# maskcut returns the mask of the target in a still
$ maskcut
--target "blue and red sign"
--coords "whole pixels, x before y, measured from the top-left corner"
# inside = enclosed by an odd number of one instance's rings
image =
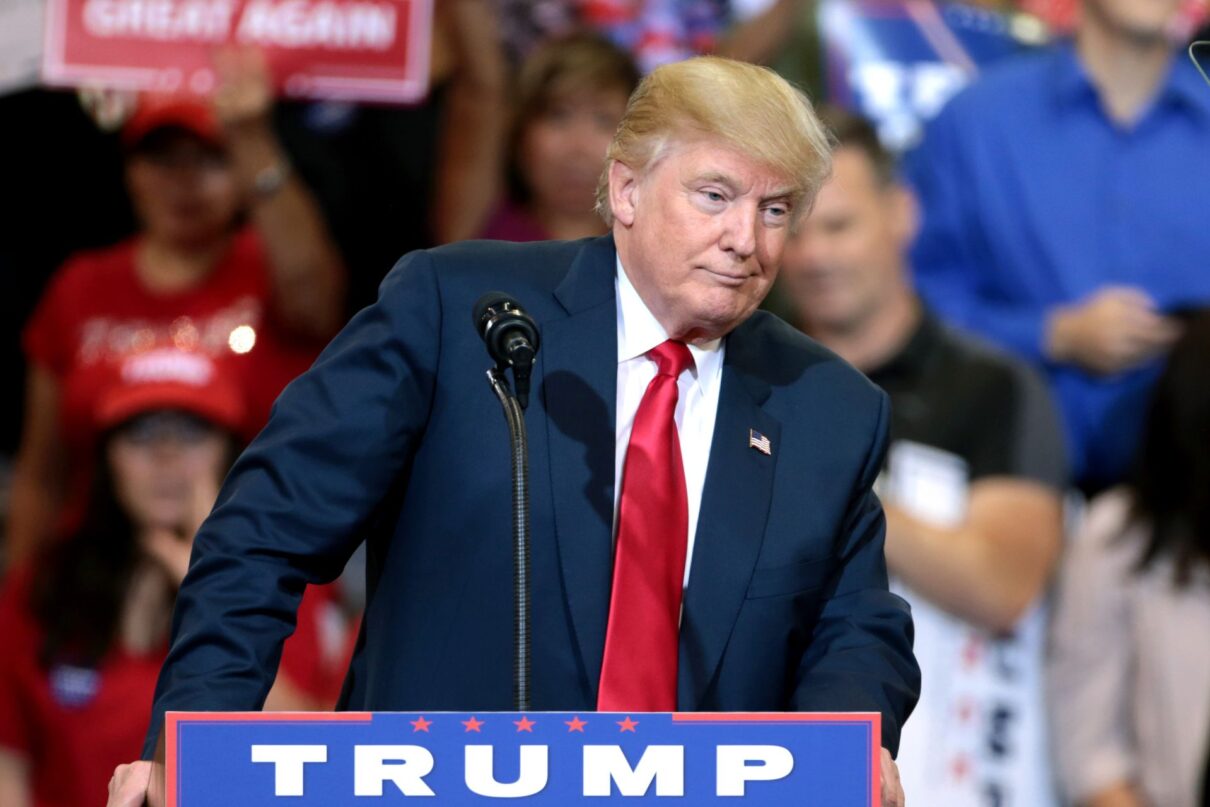
[[[877,807],[879,800],[880,715],[871,714],[676,713],[672,714],[446,713],[169,713],[167,719],[168,807],[238,807],[287,803],[298,807],[389,804],[420,797],[426,805],[486,805],[510,799],[554,807],[610,800],[669,800],[684,804],[809,805],[821,807]]]

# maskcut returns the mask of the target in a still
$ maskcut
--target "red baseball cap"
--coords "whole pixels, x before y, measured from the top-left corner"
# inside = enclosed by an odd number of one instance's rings
[[[154,130],[171,127],[183,129],[212,144],[220,146],[225,142],[221,126],[211,107],[202,99],[196,96],[180,94],[144,93],[139,98],[134,112],[122,127],[121,137],[123,144],[129,148],[135,146]]]
[[[145,413],[163,410],[175,410],[190,413],[233,433],[240,433],[246,424],[247,406],[241,389],[231,375],[212,359],[201,353],[173,348],[162,348],[132,355],[123,360],[114,379],[99,396],[94,411],[94,424],[100,433]]]

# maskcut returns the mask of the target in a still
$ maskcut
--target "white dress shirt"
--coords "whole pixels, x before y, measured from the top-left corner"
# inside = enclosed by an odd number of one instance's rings
[[[683,585],[688,585],[694,542],[717,411],[725,347],[722,338],[700,345],[688,345],[694,364],[677,379],[679,393],[675,416],[685,474],[688,510],[687,550]],[[669,338],[667,333],[647,307],[630,281],[618,258],[616,282],[618,358],[617,378],[614,519],[614,534],[616,540],[618,507],[625,459],[635,415],[646,390],[656,373],[657,365],[646,353]]]

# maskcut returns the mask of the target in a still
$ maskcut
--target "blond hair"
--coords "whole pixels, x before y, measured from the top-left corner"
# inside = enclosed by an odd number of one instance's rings
[[[615,160],[642,174],[664,156],[672,144],[704,138],[716,138],[777,172],[792,183],[796,218],[809,207],[831,169],[831,142],[805,94],[769,69],[724,58],[706,56],[664,65],[647,75],[632,94],[624,116],[606,154],[606,164],[597,187],[596,210],[610,227],[613,222],[608,177]]]

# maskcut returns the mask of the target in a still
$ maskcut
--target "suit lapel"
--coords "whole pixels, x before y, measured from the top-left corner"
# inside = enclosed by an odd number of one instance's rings
[[[780,423],[760,408],[770,392],[768,385],[748,370],[755,358],[744,350],[744,336],[752,322],[748,322],[728,338],[719,402],[692,558],[689,585],[685,595],[679,643],[678,709],[697,710],[715,673],[740,610],[762,542],[770,504],[780,433]],[[748,445],[752,429],[769,438],[774,452],[769,456]]]
[[[595,702],[605,638],[612,568],[612,531],[614,494],[617,362],[616,256],[611,236],[587,242],[554,294],[569,316],[549,321],[542,325],[543,398],[547,414],[548,445],[558,550],[568,604],[583,665],[586,687]]]

